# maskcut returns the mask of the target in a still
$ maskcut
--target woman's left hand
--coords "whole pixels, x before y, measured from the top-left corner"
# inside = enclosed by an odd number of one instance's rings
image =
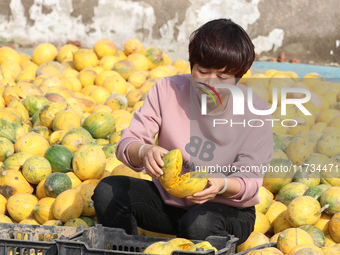
[[[206,188],[202,191],[196,193],[191,196],[188,196],[187,199],[194,203],[201,204],[202,204],[210,200],[214,199],[218,192],[223,189],[225,180],[220,175],[216,174],[210,174]]]

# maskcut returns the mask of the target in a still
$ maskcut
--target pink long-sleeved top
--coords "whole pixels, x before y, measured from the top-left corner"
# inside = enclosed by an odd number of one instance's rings
[[[135,142],[153,144],[155,136],[158,132],[158,145],[168,150],[180,149],[183,157],[183,165],[181,174],[201,168],[210,172],[221,172],[229,177],[239,179],[242,188],[238,194],[228,197],[218,195],[211,201],[226,204],[238,208],[244,208],[252,206],[259,202],[258,191],[262,184],[264,172],[262,171],[263,167],[268,165],[273,155],[273,141],[271,115],[256,115],[250,112],[247,105],[247,88],[239,83],[235,85],[242,90],[245,97],[244,104],[244,115],[233,115],[233,97],[230,96],[225,110],[221,113],[213,115],[202,115],[200,102],[191,83],[191,74],[167,77],[159,81],[149,92],[142,107],[135,111],[130,127],[122,130],[121,138],[116,147],[117,158],[125,164],[136,171],[142,171],[144,167],[137,167],[132,164],[128,155],[128,147]],[[157,179],[153,179],[165,203],[174,206],[188,209],[196,205],[185,198],[178,198],[171,195],[163,188]],[[255,109],[264,110],[269,108],[269,104],[253,93],[253,105]]]

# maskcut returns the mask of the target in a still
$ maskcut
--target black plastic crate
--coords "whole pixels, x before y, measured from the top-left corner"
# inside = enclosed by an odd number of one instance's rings
[[[33,225],[22,224],[8,223],[0,223],[0,255],[12,255],[21,254],[19,255],[30,254],[57,255],[57,247],[55,242],[48,239],[59,238],[69,236],[79,232],[82,228],[55,226]]]
[[[237,253],[235,254],[238,255],[245,255],[249,252],[253,250],[259,250],[265,248],[271,247],[275,247],[275,248],[277,247],[277,243],[275,242],[270,242],[272,243],[268,243],[260,245],[259,245],[250,249]]]
[[[133,255],[142,254],[143,250],[151,244],[160,241],[169,241],[171,238],[152,237],[135,235],[128,235],[123,229],[103,227],[104,226],[98,224],[94,227],[86,229],[66,238],[60,238],[56,240],[58,251],[60,255],[107,255],[112,254]],[[238,239],[231,235],[227,237],[215,236],[207,237],[205,241],[209,242],[219,250],[216,253],[212,250],[190,252],[188,251],[173,251],[171,255],[190,255],[188,254],[223,255],[234,254]],[[198,240],[190,240],[195,243],[202,242]]]

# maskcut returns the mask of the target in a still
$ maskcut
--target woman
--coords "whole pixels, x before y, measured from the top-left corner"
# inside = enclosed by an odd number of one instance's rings
[[[142,107],[136,111],[129,127],[122,131],[122,136],[116,147],[117,158],[136,171],[144,171],[154,179],[150,181],[121,176],[107,177],[98,184],[93,196],[98,222],[105,226],[124,228],[128,234],[137,234],[137,226],[150,231],[165,233],[196,240],[203,240],[210,235],[226,236],[230,234],[239,238],[238,244],[243,243],[254,229],[255,215],[254,205],[259,202],[257,194],[262,184],[263,172],[250,169],[255,166],[260,167],[269,163],[273,153],[272,131],[270,122],[266,121],[270,116],[256,116],[245,106],[243,115],[233,115],[233,97],[228,89],[218,88],[217,84],[237,86],[247,99],[247,88],[237,83],[251,66],[255,58],[254,47],[246,32],[238,25],[228,19],[216,19],[205,24],[191,34],[189,46],[189,60],[192,70],[191,74],[179,75],[162,79],[150,90]],[[202,168],[210,170],[208,184],[204,190],[185,198],[179,198],[172,196],[163,189],[158,180],[162,173],[163,157],[169,150],[180,149],[183,157],[182,173]],[[261,110],[269,108],[268,104],[257,95],[248,95],[253,97],[254,108]],[[158,145],[154,145],[154,137],[158,132]],[[208,90],[213,97],[205,96]]]

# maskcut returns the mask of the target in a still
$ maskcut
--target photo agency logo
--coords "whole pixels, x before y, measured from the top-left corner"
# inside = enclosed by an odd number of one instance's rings
[[[212,91],[214,92],[214,93],[217,97],[219,101],[221,106],[222,106],[222,102],[220,97],[216,90],[211,86],[202,82],[197,82],[197,83],[202,85],[208,88]],[[199,89],[203,91],[209,95],[212,99],[214,102],[215,106],[217,106],[217,103],[214,97],[208,90],[201,87],[196,87]],[[204,95],[205,104],[202,104],[201,107],[203,107],[202,110],[202,115],[206,115],[207,109],[206,98],[206,94],[202,94],[202,96]],[[203,114],[204,111],[205,114]]]
[[[263,110],[255,109],[253,102],[253,91],[251,87],[247,87],[247,95],[245,96],[242,90],[238,86],[227,84],[215,84],[214,87],[211,86],[202,82],[196,82],[199,84],[203,85],[213,91],[222,106],[222,101],[219,94],[217,93],[216,89],[228,89],[233,99],[232,110],[234,115],[239,115],[237,116],[245,115],[245,107],[246,105],[252,114],[260,116],[273,114],[277,109],[279,105],[278,99],[280,95],[281,116],[287,115],[287,105],[294,105],[305,115],[312,115],[303,104],[308,102],[311,98],[311,92],[305,88],[297,87],[290,87],[272,88],[272,102],[269,109]],[[213,126],[229,124],[231,127],[238,125],[254,127],[261,127],[264,125],[264,121],[272,122],[273,127],[275,121],[280,121],[281,125],[285,127],[293,127],[298,125],[298,121],[294,119],[276,119],[273,118],[269,119],[245,119],[241,123],[238,119],[238,122],[232,119],[213,119]],[[201,115],[207,115],[207,95],[209,95],[213,100],[217,107],[217,103],[211,92],[204,88],[198,87],[198,88],[206,93],[201,94]],[[299,93],[304,96],[297,98],[289,98],[288,94]]]

